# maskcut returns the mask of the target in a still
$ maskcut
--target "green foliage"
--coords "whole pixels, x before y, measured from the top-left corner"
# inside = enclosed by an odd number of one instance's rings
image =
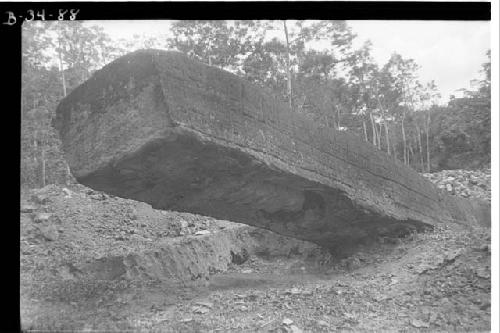
[[[240,25],[236,26],[228,21],[195,21],[184,20],[173,23],[172,30],[174,37],[168,40],[168,45],[177,49],[193,57],[202,62],[223,68],[226,68],[237,65],[238,60],[237,56],[243,52],[246,45],[239,41],[246,36],[246,29]]]
[[[319,79],[328,80],[330,72],[335,65],[335,61],[332,55],[324,51],[323,52],[319,52],[315,50],[309,50],[305,55],[299,67],[299,73],[305,77],[315,78]]]
[[[66,183],[67,179],[66,163],[60,149],[60,141],[56,132],[50,125],[52,115],[46,106],[42,106],[30,110],[23,120],[21,128],[21,184],[30,187],[37,187],[52,183]]]
[[[433,162],[435,169],[465,169],[481,167],[490,164],[490,150],[491,134],[490,130],[491,120],[491,106],[489,98],[479,97],[472,97],[452,100],[447,107],[441,108],[435,108],[431,116],[431,122],[432,150],[434,158]]]
[[[482,65],[482,70],[481,72],[484,76],[483,80],[480,82],[481,84],[479,91],[479,95],[484,98],[491,99],[491,50],[488,50],[487,53],[488,61]]]
[[[101,27],[88,27],[77,21],[65,22],[61,21],[52,23],[48,28],[55,33],[55,37],[52,41],[52,45],[59,56],[60,66],[64,70],[67,89],[67,93],[88,79],[94,71],[105,65],[108,61],[112,60],[110,56],[114,50],[111,40],[105,34]]]
[[[101,67],[114,56],[118,55],[117,49],[113,47],[111,40],[100,27],[85,27],[81,22],[47,22],[35,21],[23,25],[22,38],[23,51],[22,56],[22,103],[21,113],[22,117],[21,130],[21,185],[29,187],[37,187],[52,183],[66,183],[70,178],[67,172],[67,166],[60,148],[60,141],[57,134],[51,125],[51,121],[54,116],[56,106],[64,96],[90,76],[92,72]]]

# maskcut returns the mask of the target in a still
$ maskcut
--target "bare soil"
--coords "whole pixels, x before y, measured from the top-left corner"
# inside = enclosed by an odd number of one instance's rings
[[[191,214],[155,210],[146,204],[114,197],[77,185],[67,188],[52,185],[42,189],[23,193],[21,199],[21,317],[24,330],[70,331],[93,330],[118,331],[197,332],[327,332],[337,330],[371,331],[490,331],[490,229],[444,224],[428,231],[380,239],[376,243],[357,246],[355,252],[346,257],[337,257],[313,244],[291,239],[251,227]]]

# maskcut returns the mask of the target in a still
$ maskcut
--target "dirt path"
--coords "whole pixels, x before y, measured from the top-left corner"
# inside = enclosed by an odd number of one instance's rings
[[[204,286],[170,286],[163,284],[128,286],[109,291],[85,302],[72,305],[52,303],[52,309],[47,308],[47,317],[60,312],[59,324],[64,323],[73,328],[118,330],[133,329],[144,329],[162,332],[256,331],[271,332],[329,331],[342,329],[360,331],[366,330],[389,331],[425,329],[431,331],[488,331],[490,319],[489,249],[485,245],[488,236],[479,233],[472,238],[467,234],[450,230],[418,235],[395,245],[380,245],[375,251],[358,253],[344,261],[319,267],[291,258],[271,259],[253,258],[241,266],[233,266],[230,272],[213,276]]]
[[[261,260],[248,266],[238,267],[238,271],[215,276],[208,287],[195,298],[135,315],[131,322],[138,327],[162,331],[175,331],[184,332],[207,331],[319,332],[345,329],[359,331],[371,330],[382,331],[416,330],[443,331],[489,331],[490,313],[489,251],[486,245],[488,236],[479,232],[474,235],[444,228],[435,232],[420,235],[396,245],[383,245],[369,252],[360,252],[341,263],[315,268],[303,263],[289,260],[268,262]]]

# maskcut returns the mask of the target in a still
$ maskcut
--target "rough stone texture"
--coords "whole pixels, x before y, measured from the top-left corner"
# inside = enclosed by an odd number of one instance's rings
[[[116,195],[150,203],[153,207],[201,214],[269,229],[281,234],[315,242],[330,248],[347,245],[377,235],[444,222],[454,222],[466,224],[489,223],[489,205],[483,202],[455,198],[441,192],[419,174],[350,134],[314,124],[301,115],[291,111],[273,96],[232,74],[191,60],[179,53],[154,50],[142,50],[127,55],[106,66],[74,91],[59,104],[54,125],[59,130],[69,165],[78,181],[90,187]]]

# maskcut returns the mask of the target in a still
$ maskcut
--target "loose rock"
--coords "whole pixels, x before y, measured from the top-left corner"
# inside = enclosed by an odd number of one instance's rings
[[[41,223],[48,222],[52,216],[52,214],[48,213],[39,213],[34,216],[33,221],[36,223]]]
[[[37,208],[37,207],[33,205],[26,204],[21,206],[21,213],[30,213],[34,212]]]
[[[479,170],[459,170],[444,170],[434,173],[423,173],[422,175],[433,183],[439,188],[446,190],[450,194],[467,198],[474,198],[491,201],[491,169]]]

